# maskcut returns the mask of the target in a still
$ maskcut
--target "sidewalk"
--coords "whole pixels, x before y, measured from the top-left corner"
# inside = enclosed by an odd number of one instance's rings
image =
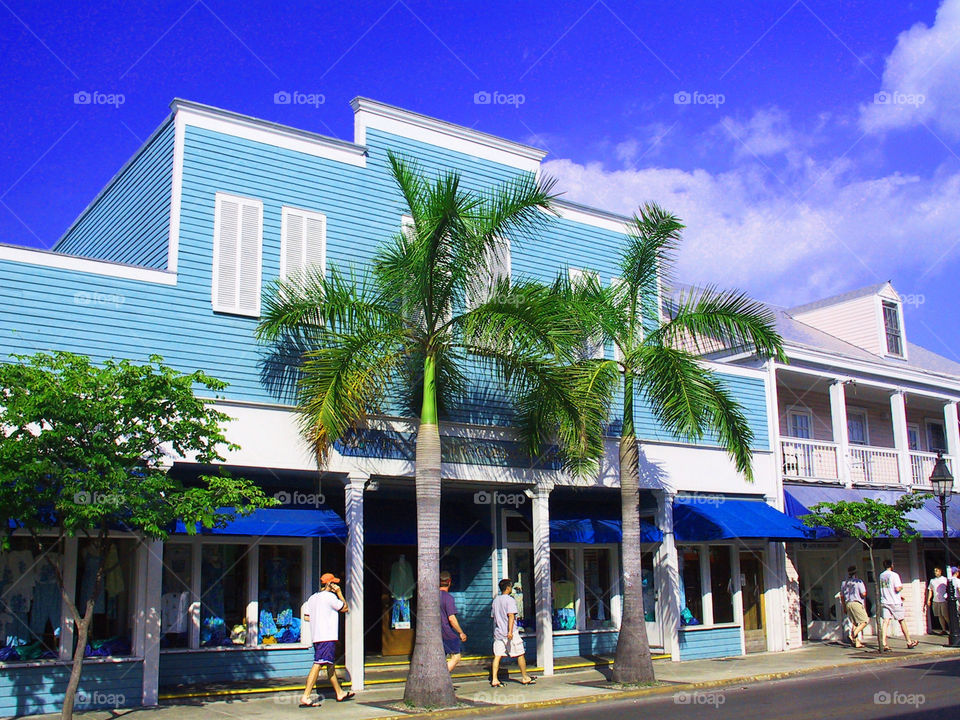
[[[627,696],[676,692],[696,687],[707,688],[735,681],[753,682],[818,671],[852,669],[858,665],[927,659],[941,655],[960,655],[960,650],[945,649],[944,637],[924,636],[918,649],[906,651],[901,638],[891,639],[893,652],[882,655],[868,648],[861,650],[836,644],[812,643],[799,650],[787,653],[767,653],[724,659],[690,661],[678,663],[662,660],[655,663],[657,678],[663,686],[618,693]],[[402,686],[390,686],[366,691],[352,701],[338,704],[330,697],[324,700],[322,710],[305,711],[298,709],[299,692],[286,691],[213,700],[171,701],[156,708],[82,713],[83,720],[97,720],[122,716],[163,720],[199,720],[213,714],[228,718],[305,718],[312,712],[323,712],[323,716],[353,720],[411,716],[393,708],[402,698]],[[522,687],[514,679],[517,675],[515,666],[511,666],[510,679],[500,688],[491,688],[486,680],[455,679],[457,697],[462,700],[462,711],[437,713],[442,716],[477,715],[493,712],[497,706],[537,703],[543,705],[587,702],[617,692],[609,684],[609,669],[603,668],[563,673],[550,678],[540,677],[533,687]]]

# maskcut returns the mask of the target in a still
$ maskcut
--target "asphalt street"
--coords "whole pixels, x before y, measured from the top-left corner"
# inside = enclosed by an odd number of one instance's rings
[[[618,701],[511,714],[532,720],[620,718],[624,720],[645,717],[700,720],[789,718],[796,720],[867,720],[883,718],[913,719],[960,718],[960,660],[921,661],[917,664],[853,668],[821,675],[692,693],[682,692],[644,699]]]

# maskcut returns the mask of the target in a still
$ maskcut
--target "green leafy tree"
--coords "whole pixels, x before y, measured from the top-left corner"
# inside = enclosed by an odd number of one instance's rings
[[[839,535],[855,539],[867,549],[874,578],[875,615],[878,631],[881,623],[881,611],[879,577],[874,553],[877,542],[895,538],[909,543],[919,536],[908,513],[923,506],[931,494],[902,494],[893,505],[869,498],[858,501],[844,501],[819,503],[811,508],[810,513],[802,517],[803,523],[812,528],[820,527],[829,528]],[[878,652],[882,652],[881,633],[877,632]]]
[[[49,547],[60,547],[67,536],[85,538],[99,558],[108,558],[112,530],[130,530],[140,539],[164,539],[175,522],[182,519],[191,533],[202,527],[225,526],[236,514],[217,510],[230,505],[240,514],[275,503],[247,480],[205,475],[189,488],[167,473],[172,454],[201,464],[222,461],[218,447],[229,446],[220,426],[230,418],[194,396],[195,385],[216,392],[227,385],[201,372],[185,375],[162,365],[162,359],[153,355],[147,365],[111,360],[95,366],[89,358],[65,352],[13,357],[14,363],[0,364],[0,520],[3,524],[5,545],[9,545],[11,525],[29,534],[36,551],[55,569],[62,598],[72,618],[76,645],[61,716],[71,719],[95,606],[104,586],[105,563],[100,564],[92,593],[79,608]]]
[[[719,378],[699,361],[702,354],[723,349],[750,349],[760,356],[784,359],[782,341],[774,327],[774,318],[768,309],[739,292],[723,292],[710,288],[684,292],[670,305],[666,317],[662,311],[661,285],[669,286],[683,226],[679,220],[655,204],[647,204],[636,215],[620,259],[619,278],[606,289],[588,277],[580,291],[592,299],[592,311],[579,315],[586,320],[583,331],[590,345],[604,341],[614,346],[617,360],[592,360],[592,391],[612,402],[617,385],[622,390],[623,412],[619,448],[622,524],[623,612],[612,676],[617,683],[635,684],[655,681],[643,606],[639,508],[640,446],[636,434],[634,408],[637,397],[644,400],[662,427],[685,441],[698,442],[712,432],[732,457],[738,470],[752,480],[752,432],[743,411]]]
[[[334,268],[326,277],[316,272],[275,284],[266,296],[259,337],[280,347],[296,367],[302,428],[322,464],[330,444],[363,427],[369,417],[397,413],[396,403],[401,397],[407,406],[400,412],[420,420],[416,431],[415,488],[417,511],[417,633],[404,696],[406,704],[418,707],[448,707],[456,702],[442,647],[438,590],[441,477],[441,419],[469,387],[469,374],[477,372],[490,379],[530,422],[534,411],[542,422],[558,426],[557,418],[566,418],[557,440],[576,458],[595,440],[587,433],[577,389],[583,385],[585,368],[574,365],[572,353],[578,339],[574,313],[557,289],[527,280],[490,279],[508,240],[515,249],[550,220],[551,184],[524,175],[484,192],[464,190],[456,173],[444,173],[430,181],[415,165],[390,154],[391,172],[413,222],[376,253],[371,267],[350,278]],[[545,435],[537,434],[529,440],[534,452],[544,448]],[[594,402],[594,411],[599,418],[604,409]]]

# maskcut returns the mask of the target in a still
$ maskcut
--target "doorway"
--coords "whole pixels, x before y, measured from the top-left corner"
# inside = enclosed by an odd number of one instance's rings
[[[763,652],[767,650],[766,630],[764,620],[765,615],[763,565],[762,553],[743,549],[740,553],[740,587],[743,611],[743,624],[745,647],[747,653]]]
[[[800,600],[805,621],[806,638],[810,640],[840,640],[842,635],[839,602],[837,595],[840,581],[837,565],[839,556],[837,552],[801,551],[798,559],[800,579]]]

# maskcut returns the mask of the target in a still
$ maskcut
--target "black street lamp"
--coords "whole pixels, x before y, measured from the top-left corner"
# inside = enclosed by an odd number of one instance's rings
[[[934,493],[938,497],[941,513],[943,538],[945,553],[945,573],[947,577],[947,597],[949,629],[948,646],[955,647],[960,646],[960,632],[958,632],[958,618],[956,596],[954,589],[954,581],[951,571],[951,555],[948,544],[947,505],[953,489],[954,479],[941,453],[938,453],[936,463],[930,477]]]

